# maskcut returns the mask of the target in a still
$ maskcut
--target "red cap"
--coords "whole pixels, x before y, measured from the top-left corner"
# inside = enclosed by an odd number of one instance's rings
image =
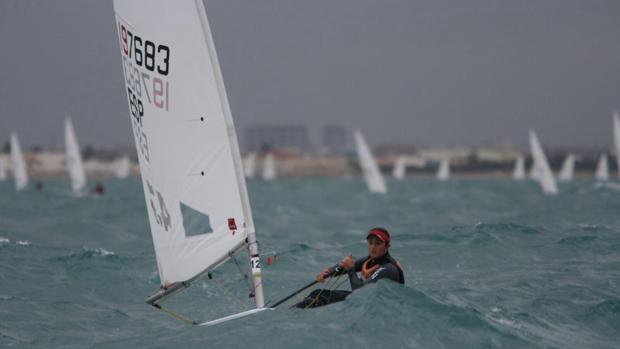
[[[380,240],[386,243],[390,243],[390,237],[389,233],[385,230],[384,229],[374,228],[369,231],[366,238],[367,240],[370,236],[374,236],[376,237]]]

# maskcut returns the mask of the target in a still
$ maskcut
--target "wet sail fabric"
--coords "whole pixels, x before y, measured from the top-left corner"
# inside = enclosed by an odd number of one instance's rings
[[[6,180],[6,168],[7,168],[5,159],[4,158],[0,158],[0,181],[2,181]]]
[[[129,157],[125,155],[117,161],[117,166],[115,172],[116,177],[120,179],[126,178],[129,176],[130,172],[131,163]]]
[[[618,173],[619,178],[620,176],[620,114],[618,111],[614,111],[613,118],[613,131],[614,145],[614,149],[616,157]]]
[[[212,37],[202,0],[167,1],[163,0],[142,0],[126,1],[114,0],[114,6],[132,127],[135,140],[161,284],[165,288],[179,282],[195,278],[231,258],[229,254],[248,244],[257,307],[263,307],[263,297],[260,285],[260,266],[256,249],[253,223],[243,171],[237,138]]]
[[[533,160],[532,171],[530,175],[536,180],[538,181],[541,186],[544,193],[548,195],[553,195],[558,194],[558,190],[556,182],[537,136],[533,130],[529,130],[529,141],[530,149]]]
[[[513,172],[513,179],[518,180],[524,180],[525,178],[525,161],[523,156],[518,156],[516,160],[515,165]]]
[[[11,156],[13,174],[15,182],[15,186],[17,190],[22,190],[26,188],[28,184],[28,177],[26,165],[21,149],[17,135],[14,131],[10,134]]]
[[[575,156],[572,154],[568,154],[565,159],[563,163],[562,167],[558,176],[558,180],[564,182],[568,182],[572,180],[574,176],[574,174]]]
[[[386,193],[387,189],[385,183],[374,158],[362,134],[359,130],[355,130],[354,134],[355,144],[359,162],[369,191],[373,193]]]
[[[436,179],[440,180],[441,181],[445,181],[449,180],[450,176],[450,171],[449,160],[447,159],[442,159],[440,162],[437,173],[436,174]]]
[[[606,154],[602,154],[600,158],[597,165],[595,173],[595,179],[599,181],[607,181],[609,178],[609,171],[608,160]]]
[[[396,161],[393,170],[393,177],[399,180],[403,180],[405,176],[406,170],[406,158],[403,156],[399,156]]]
[[[271,181],[269,180],[274,180],[277,176],[275,161],[274,157],[272,153],[268,153],[265,157],[263,161],[262,178],[264,180]]]
[[[86,178],[83,166],[80,150],[71,119],[68,116],[65,120],[65,139],[66,163],[71,182],[72,190],[74,194],[78,195],[82,193],[86,184]]]

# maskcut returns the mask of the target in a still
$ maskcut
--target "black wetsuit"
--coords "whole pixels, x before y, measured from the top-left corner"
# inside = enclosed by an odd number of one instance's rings
[[[387,252],[384,256],[371,260],[369,256],[356,260],[354,267],[348,272],[344,270],[338,271],[334,268],[330,268],[329,273],[333,276],[348,274],[351,287],[353,291],[367,284],[374,283],[381,279],[390,279],[399,283],[404,284],[404,273],[395,260]],[[312,308],[321,306],[344,300],[352,291],[317,289],[312,292],[303,300],[295,305],[295,307],[302,308]],[[361,272],[363,264],[368,260],[366,267],[368,269],[378,264],[380,266],[365,280],[361,279],[356,272]]]

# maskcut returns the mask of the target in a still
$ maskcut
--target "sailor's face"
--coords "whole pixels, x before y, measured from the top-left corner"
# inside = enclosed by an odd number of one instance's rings
[[[370,236],[367,240],[368,246],[368,253],[371,258],[377,258],[383,256],[387,251],[387,244],[383,241],[374,236]]]

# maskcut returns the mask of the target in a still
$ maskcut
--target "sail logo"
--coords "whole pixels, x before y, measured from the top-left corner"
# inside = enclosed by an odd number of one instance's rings
[[[231,231],[233,235],[236,233],[237,227],[236,223],[234,218],[228,218],[228,227],[230,231]]]

